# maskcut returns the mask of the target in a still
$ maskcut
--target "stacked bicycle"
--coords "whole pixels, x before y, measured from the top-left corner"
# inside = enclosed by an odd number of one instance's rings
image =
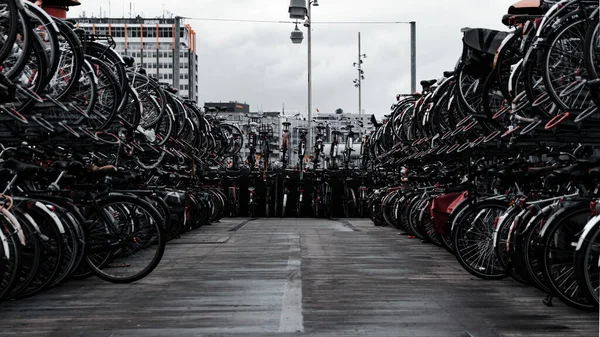
[[[188,231],[217,220],[223,216],[227,198],[220,188],[228,159],[236,156],[242,145],[240,129],[217,118],[221,109],[206,108],[204,112],[195,103],[176,96],[177,90],[152,78],[130,58],[119,55],[110,36],[98,36],[77,28],[73,21],[53,18],[31,3],[18,0],[0,0],[2,19],[0,23],[3,39],[0,49],[0,189],[0,300],[27,297],[72,279],[96,275],[107,281],[119,283],[134,282],[150,274],[159,264],[167,242]]]
[[[598,40],[599,14],[597,1],[565,0],[538,2],[522,1],[510,7],[502,21],[512,30],[504,32],[481,29],[463,29],[463,54],[454,70],[446,72],[440,80],[421,81],[422,93],[398,96],[391,113],[367,141],[369,166],[378,174],[381,184],[369,197],[369,209],[374,225],[395,227],[411,236],[446,248],[469,273],[484,279],[499,279],[509,276],[520,282],[538,288],[547,294],[544,304],[551,306],[555,295],[568,305],[585,310],[595,310],[598,306],[599,277],[598,254],[600,227],[598,208],[600,177],[600,146],[597,128],[600,115],[598,111]]]

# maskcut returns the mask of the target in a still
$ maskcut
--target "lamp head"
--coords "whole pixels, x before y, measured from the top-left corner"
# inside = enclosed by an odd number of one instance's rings
[[[315,6],[319,6],[319,4],[318,0],[313,0],[312,5]]]
[[[299,29],[297,25],[296,25],[295,29],[291,32],[291,34],[290,38],[294,45],[295,44],[301,44],[303,40],[303,32],[300,30]]]
[[[290,20],[291,19],[295,19],[299,20],[305,18],[308,12],[306,4],[306,0],[290,0],[289,13]]]

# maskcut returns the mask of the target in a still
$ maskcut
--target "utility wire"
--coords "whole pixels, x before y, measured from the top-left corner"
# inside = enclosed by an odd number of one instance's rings
[[[251,23],[260,23],[283,24],[293,24],[298,22],[296,21],[269,20],[257,20],[237,19],[217,18],[195,17],[182,17],[182,18],[191,20],[206,21],[228,22]],[[409,24],[412,22],[406,21],[314,21],[311,23],[318,24]]]

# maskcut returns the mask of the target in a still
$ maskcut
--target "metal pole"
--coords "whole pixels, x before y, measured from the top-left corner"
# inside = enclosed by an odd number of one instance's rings
[[[415,20],[410,22],[411,38],[411,89],[412,93],[415,93],[417,89],[416,88],[416,33],[416,24]]]
[[[308,6],[308,130],[309,128],[307,143],[307,153],[312,153],[312,148],[311,146],[313,133],[312,126],[312,31],[312,17],[311,13],[312,1],[309,1]]]
[[[180,48],[181,42],[180,44],[181,17],[177,16],[175,18],[175,29],[173,57],[173,85],[175,89],[180,90],[180,56],[179,58],[180,52]]]
[[[362,61],[361,50],[361,34],[359,31],[358,36],[358,81],[359,101],[359,116],[363,115],[362,114],[362,71],[361,73],[362,68],[361,59]]]

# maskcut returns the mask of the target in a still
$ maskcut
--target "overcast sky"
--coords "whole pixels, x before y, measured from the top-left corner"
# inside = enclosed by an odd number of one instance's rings
[[[292,44],[289,37],[294,24],[244,23],[205,21],[192,18],[271,20],[289,20],[288,12],[289,0],[188,0],[184,1],[150,0],[111,0],[110,15],[117,17],[129,17],[130,2],[136,14],[146,17],[153,17],[172,14],[191,18],[185,20],[196,31],[199,60],[199,101],[234,101],[247,102],[253,111],[257,109],[281,111],[284,102],[286,113],[305,112],[307,108],[307,55],[306,32],[304,26],[305,40],[301,45]],[[381,116],[388,113],[397,93],[410,93],[410,27],[406,24],[361,25],[357,24],[323,24],[313,23],[313,113],[334,112],[338,107],[349,113],[358,112],[358,91],[352,82],[358,75],[353,65],[358,56],[358,31],[362,36],[362,52],[368,55],[364,63],[365,80],[363,84],[363,111]],[[320,6],[313,9],[313,21],[417,21],[417,80],[438,78],[442,72],[453,68],[462,50],[460,27],[482,27],[505,30],[500,20],[514,0],[319,0]],[[78,17],[84,11],[87,16],[109,13],[109,0],[81,0],[82,5],[71,9],[69,17]]]

